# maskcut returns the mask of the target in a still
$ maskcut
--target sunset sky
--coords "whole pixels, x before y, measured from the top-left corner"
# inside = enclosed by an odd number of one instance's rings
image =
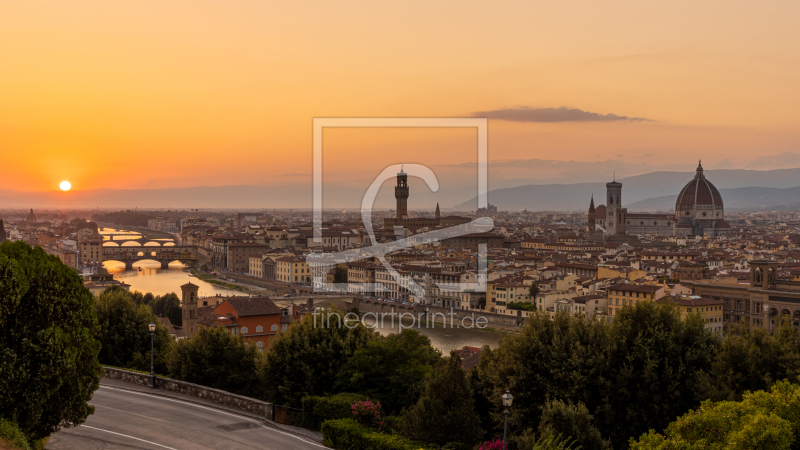
[[[30,191],[56,190],[61,180],[69,180],[75,190],[102,188],[124,189],[305,182],[311,174],[311,126],[313,117],[489,117],[491,161],[523,159],[644,162],[653,167],[683,163],[690,172],[700,157],[708,167],[744,168],[760,157],[800,151],[800,2],[684,1],[656,2],[631,1],[507,2],[463,1],[348,2],[272,1],[65,1],[6,0],[0,6],[0,188]],[[475,133],[468,130],[341,130],[325,133],[325,173],[328,181],[347,183],[372,179],[382,168],[394,163],[457,164],[475,160]]]

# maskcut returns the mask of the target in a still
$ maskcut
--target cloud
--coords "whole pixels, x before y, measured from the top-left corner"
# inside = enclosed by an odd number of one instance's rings
[[[520,107],[516,108],[511,108],[487,111],[479,111],[472,114],[475,117],[486,117],[484,118],[521,122],[541,122],[545,123],[560,122],[602,122],[625,121],[651,121],[650,119],[635,117],[622,116],[610,113],[606,114],[602,114],[580,110],[581,109],[564,107],[556,108],[541,108]]]

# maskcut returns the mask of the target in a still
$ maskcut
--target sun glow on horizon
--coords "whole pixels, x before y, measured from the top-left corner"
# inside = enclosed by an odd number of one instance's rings
[[[60,189],[63,191],[69,191],[71,188],[71,183],[67,181],[62,181],[60,184]]]

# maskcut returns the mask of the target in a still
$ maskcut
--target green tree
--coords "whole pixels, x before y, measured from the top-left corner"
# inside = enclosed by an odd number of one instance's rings
[[[631,439],[631,450],[699,450],[703,449],[716,450],[747,450],[751,449],[774,450],[788,450],[797,447],[800,428],[800,387],[785,381],[775,383],[770,392],[760,391],[753,393],[748,392],[743,395],[743,400],[739,402],[728,401],[718,402],[706,401],[695,411],[689,411],[667,427],[663,435],[651,430],[640,437],[638,441]]]
[[[417,386],[422,383],[427,375],[431,374],[442,353],[430,346],[430,339],[415,330],[406,329],[400,334],[394,334],[372,340],[364,347],[357,350],[338,373],[336,386],[337,390],[345,392],[358,392],[366,395],[371,399],[380,401],[384,409],[390,414],[399,413],[402,408],[414,404],[418,399],[418,393],[422,390]]]
[[[670,422],[696,405],[696,387],[699,377],[711,367],[718,343],[717,339],[706,326],[699,314],[692,314],[682,321],[676,305],[669,303],[642,302],[633,307],[622,308],[612,321],[610,332],[611,345],[608,354],[608,370],[599,387],[607,396],[593,412],[594,423],[605,437],[609,438],[615,447],[622,447],[631,436],[638,436],[650,429],[664,429]]]
[[[179,297],[174,292],[163,296],[157,297],[149,303],[154,314],[159,317],[165,317],[169,318],[171,323],[176,326],[182,326],[182,311]]]
[[[333,271],[334,279],[334,283],[347,283],[348,277],[348,273],[346,268],[337,266]]]
[[[259,382],[256,370],[259,353],[255,345],[247,345],[241,335],[233,335],[220,327],[209,330],[202,328],[191,338],[178,341],[172,348],[168,357],[168,366],[170,377],[189,382],[248,396],[257,396],[259,391]]]
[[[538,430],[540,436],[549,436],[570,438],[583,450],[610,450],[611,446],[609,441],[603,439],[598,429],[592,425],[592,416],[583,403],[574,404],[557,400],[545,402]]]
[[[401,426],[404,435],[413,440],[434,445],[460,444],[472,447],[482,439],[484,432],[480,428],[480,419],[474,409],[472,395],[461,365],[461,359],[454,350],[448,358],[443,358],[437,366],[433,375],[426,381],[425,392],[418,402],[404,412]]]
[[[99,343],[95,337],[98,327],[97,319],[92,308],[92,295],[84,286],[78,274],[55,257],[47,255],[41,247],[32,248],[23,242],[0,244],[0,355],[0,416],[17,423],[20,429],[32,440],[43,439],[63,427],[78,426],[95,410],[88,402],[99,385],[102,369],[98,361]]]
[[[131,294],[123,290],[108,290],[100,294],[95,303],[95,310],[100,326],[97,336],[102,345],[99,356],[101,362],[112,366],[133,368],[139,370],[150,370],[150,358],[151,338],[148,324],[155,323],[156,327],[154,338],[154,356],[156,373],[167,373],[166,357],[173,339],[147,305],[136,305]]]
[[[750,329],[748,324],[734,325],[727,330],[715,357],[713,365],[708,374],[704,374],[698,384],[700,400],[709,399],[716,401],[729,400],[740,400],[745,391],[768,390],[775,381],[782,379],[797,379],[800,373],[799,331],[794,328],[789,320],[784,320],[772,337],[766,330],[760,328]]]
[[[540,290],[537,283],[535,281],[529,288],[529,294],[532,301],[535,300],[536,297],[540,291]]]
[[[697,405],[697,382],[710,369],[718,341],[696,314],[682,321],[675,305],[644,302],[621,310],[612,323],[559,313],[552,320],[541,314],[533,315],[519,335],[503,336],[497,349],[481,355],[481,362],[476,368],[474,385],[482,387],[483,403],[491,407],[495,436],[503,421],[500,396],[508,388],[516,398],[509,420],[509,431],[519,432],[539,421],[547,398],[583,404],[594,417],[593,424],[615,447],[624,446],[630,436],[637,436],[651,428],[662,429],[672,420]]]
[[[259,364],[259,376],[262,381],[263,395],[272,402],[300,407],[302,397],[331,394],[335,392],[334,386],[337,375],[346,362],[359,349],[375,338],[375,333],[358,322],[346,322],[338,311],[314,313],[294,324],[285,332],[281,332],[270,344]]]

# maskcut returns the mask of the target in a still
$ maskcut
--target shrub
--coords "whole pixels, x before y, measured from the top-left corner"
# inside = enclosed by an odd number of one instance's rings
[[[394,434],[383,433],[361,425],[352,419],[341,419],[337,420],[330,420],[323,422],[321,429],[324,439],[324,444],[335,449],[344,450],[424,450],[420,444]]]
[[[534,311],[537,309],[535,305],[531,303],[525,302],[509,302],[507,306],[508,309],[521,310],[530,311]]]
[[[11,445],[13,449],[26,450],[30,450],[31,448],[26,437],[16,424],[7,420],[0,418],[0,447],[5,442]]]
[[[322,423],[327,420],[344,419],[353,418],[352,409],[353,404],[367,399],[363,394],[347,393],[342,393],[331,396],[307,396],[302,399],[302,403],[304,422],[305,427],[314,430],[319,430]]]
[[[492,441],[487,441],[482,444],[476,445],[473,450],[503,450],[503,443],[501,439],[496,439]]]
[[[353,418],[361,425],[381,431],[385,431],[385,425],[381,417],[381,406],[380,402],[374,403],[368,400],[357,402],[352,404],[351,407]]]

